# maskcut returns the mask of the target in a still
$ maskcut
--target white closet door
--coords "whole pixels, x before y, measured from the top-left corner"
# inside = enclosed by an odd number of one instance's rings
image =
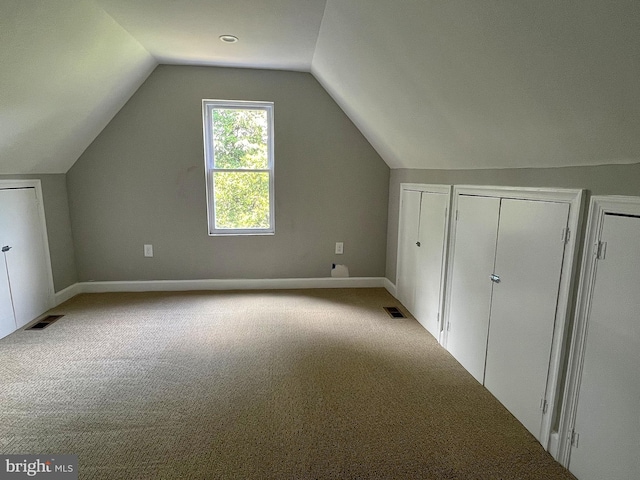
[[[6,268],[5,255],[0,252],[0,339],[16,330],[17,328],[14,315],[10,289],[8,275]],[[6,208],[1,203],[0,210],[0,248],[4,246],[8,245],[9,215]]]
[[[493,273],[500,207],[500,198],[465,196],[458,197],[450,297],[449,302],[448,329],[446,348],[481,384],[484,380],[484,372],[491,303],[491,294],[492,284],[489,277]]]
[[[565,244],[562,235],[568,221],[569,205],[565,203],[503,199],[501,207],[494,273],[500,277],[499,283],[493,284],[493,291],[484,383],[487,388],[539,441],[543,411],[541,402],[545,396],[554,329],[557,302]]]
[[[416,283],[416,269],[418,250],[416,243],[418,240],[418,224],[419,220],[421,191],[403,190],[401,200],[399,227],[400,229],[398,250],[399,248],[398,263],[397,290],[398,298],[403,305],[412,313],[414,312],[414,307]]]
[[[0,203],[2,210],[0,217],[0,228],[4,233],[5,245],[10,246],[10,250],[4,254],[6,260],[17,327],[20,328],[43,313],[50,308],[49,275],[46,257],[46,246],[39,212],[35,188],[0,189]]]
[[[15,321],[7,274],[5,264],[4,255],[0,253],[0,339],[16,330],[17,327]],[[2,235],[0,231],[0,246],[5,245],[2,241]]]
[[[418,240],[420,245],[417,249],[416,289],[415,294],[413,316],[438,340],[440,332],[440,326],[439,317],[443,268],[444,245],[447,220],[446,215],[449,199],[448,195],[426,192],[422,192]]]
[[[640,218],[610,215],[606,214],[600,240],[606,242],[606,257],[597,261],[596,274],[587,326],[586,342],[574,431],[579,434],[577,445],[572,447],[569,468],[580,480],[627,480],[640,478],[640,251]]]

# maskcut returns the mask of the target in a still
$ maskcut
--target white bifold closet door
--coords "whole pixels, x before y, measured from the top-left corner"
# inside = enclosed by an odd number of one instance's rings
[[[565,244],[562,233],[567,226],[570,205],[563,203],[502,199],[494,272],[500,279],[500,283],[493,283],[493,290],[485,370],[484,386],[539,440],[546,391]]]
[[[50,287],[49,266],[47,261],[45,236],[43,232],[43,223],[40,215],[35,188],[14,188],[0,190],[0,246],[6,251],[1,254],[2,268],[0,268],[0,276],[7,276],[7,284],[1,279],[0,284],[2,306],[0,310],[4,316],[8,311],[5,285],[9,285],[12,309],[15,314],[15,325],[18,329],[33,320],[50,308]]]
[[[403,304],[424,327],[438,340],[441,328],[439,315],[441,304],[443,271],[449,195],[425,191],[403,190],[401,202],[401,230],[400,235],[397,289],[399,299]]]
[[[419,223],[421,192],[413,190],[403,190],[401,198],[399,226],[400,226],[398,247],[399,253],[398,257],[397,292],[398,298],[403,305],[413,313],[416,287],[417,248],[416,244],[419,234]]]
[[[0,253],[0,338],[2,338],[16,330],[17,328],[14,315],[9,283],[8,274],[6,267],[4,255]],[[0,242],[2,242],[0,233]]]
[[[603,257],[597,260],[590,308],[587,320],[586,340],[574,430],[580,436],[571,449],[569,470],[581,480],[624,480],[640,478],[640,237],[640,217],[605,214],[600,240],[606,243]]]
[[[443,260],[445,248],[445,235],[448,222],[447,216],[449,200],[449,195],[422,192],[420,215],[420,223],[417,253],[416,290],[413,315],[437,340],[441,330],[439,317],[442,287],[442,281],[444,264]]]
[[[457,203],[455,239],[452,253],[453,259],[448,320],[447,349],[479,382],[483,384],[491,302],[492,284],[488,276],[493,273],[500,207],[500,199],[491,197],[460,196]]]
[[[458,198],[448,321],[447,350],[540,440],[545,400],[565,244],[563,234],[568,222],[569,205],[565,203],[462,195]]]

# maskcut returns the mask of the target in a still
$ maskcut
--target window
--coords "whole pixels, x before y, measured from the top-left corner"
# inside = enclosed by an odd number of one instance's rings
[[[209,231],[209,235],[262,235],[275,233],[274,200],[273,121],[273,102],[259,102],[203,100],[204,141]]]

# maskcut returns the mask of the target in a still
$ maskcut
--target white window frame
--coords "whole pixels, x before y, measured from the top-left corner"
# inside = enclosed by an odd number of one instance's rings
[[[203,107],[203,131],[207,204],[208,230],[210,236],[270,235],[275,235],[274,154],[273,102],[255,101],[216,100],[204,99],[202,103]],[[266,169],[221,169],[215,168],[212,132],[212,111],[219,108],[232,109],[263,110],[267,112],[268,156],[268,165]],[[270,226],[265,228],[231,229],[227,228],[221,229],[215,227],[215,194],[213,176],[215,171],[236,172],[258,172],[269,173],[269,204]]]

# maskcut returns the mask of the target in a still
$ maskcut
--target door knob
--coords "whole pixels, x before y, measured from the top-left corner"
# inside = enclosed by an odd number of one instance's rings
[[[8,246],[3,246],[2,248],[2,252],[4,253],[9,251],[12,247]]]
[[[500,276],[495,274],[491,274],[490,276],[490,280],[495,283],[500,283]]]
[[[418,241],[417,243],[416,241],[416,246],[420,247],[421,245],[422,244]]]

